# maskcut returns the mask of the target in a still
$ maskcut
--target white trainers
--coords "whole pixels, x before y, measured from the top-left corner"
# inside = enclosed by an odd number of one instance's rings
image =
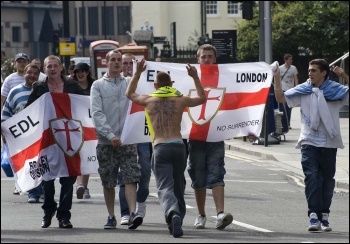
[[[316,213],[311,213],[309,217],[310,218],[309,221],[310,225],[309,223],[308,231],[319,231],[321,227],[321,223],[318,219],[318,217]]]
[[[216,229],[222,230],[232,223],[233,219],[233,218],[232,214],[228,213],[221,213],[217,216],[216,223]]]
[[[122,217],[120,223],[122,225],[128,225],[129,223],[129,218],[131,218],[127,215],[123,216]]]
[[[197,217],[195,221],[195,224],[194,225],[195,229],[203,229],[205,228],[206,220],[207,218],[200,215],[198,216]]]
[[[137,202],[136,214],[137,212],[139,216],[140,215],[143,219],[145,217],[146,213],[146,204],[145,202],[141,203],[142,202]]]
[[[329,214],[327,213],[322,213],[321,229],[323,231],[327,232],[332,231],[332,229],[329,224],[328,220]]]
[[[84,200],[85,199],[90,199],[91,197],[91,195],[89,193],[89,189],[87,188],[86,187],[83,195]]]

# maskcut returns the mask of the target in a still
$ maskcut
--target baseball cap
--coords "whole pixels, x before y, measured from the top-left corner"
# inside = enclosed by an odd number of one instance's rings
[[[89,71],[90,66],[88,64],[84,63],[79,63],[75,65],[73,72],[77,72],[75,71],[79,70]]]
[[[15,60],[16,61],[19,59],[24,59],[28,61],[29,61],[29,59],[27,55],[28,54],[22,53],[18,53],[17,55],[16,53]]]

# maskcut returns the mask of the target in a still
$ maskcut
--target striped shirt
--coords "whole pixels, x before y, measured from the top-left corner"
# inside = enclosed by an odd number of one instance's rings
[[[1,122],[2,122],[13,116],[24,108],[27,102],[32,89],[31,87],[28,87],[23,84],[19,84],[11,90],[4,104],[4,105],[1,116]]]
[[[24,83],[25,81],[25,80],[24,76],[19,76],[17,72],[15,72],[6,77],[3,84],[2,83],[1,92],[1,96],[7,97],[11,89],[20,84]]]

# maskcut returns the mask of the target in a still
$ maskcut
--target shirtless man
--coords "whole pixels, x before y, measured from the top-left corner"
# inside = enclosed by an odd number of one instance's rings
[[[184,169],[186,165],[186,151],[180,131],[183,112],[185,107],[192,107],[197,106],[206,102],[206,97],[197,72],[196,68],[189,64],[186,66],[189,76],[193,77],[197,93],[197,97],[184,96],[172,86],[173,83],[168,73],[164,72],[157,73],[154,85],[156,91],[149,95],[140,95],[135,92],[141,74],[146,68],[144,59],[137,62],[137,69],[128,86],[125,95],[136,104],[144,106],[149,118],[149,124],[153,141],[153,150],[152,165],[155,176],[159,201],[163,209],[166,223],[170,232],[174,238],[183,236],[182,224],[186,211],[184,196]],[[162,96],[158,96],[161,92]]]

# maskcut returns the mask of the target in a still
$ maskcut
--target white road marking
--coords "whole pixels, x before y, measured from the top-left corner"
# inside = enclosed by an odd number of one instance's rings
[[[262,232],[273,232],[273,231],[261,228],[248,224],[234,220],[233,220],[232,224],[238,225],[248,229],[250,229]],[[216,219],[216,216],[210,216],[212,217]]]

